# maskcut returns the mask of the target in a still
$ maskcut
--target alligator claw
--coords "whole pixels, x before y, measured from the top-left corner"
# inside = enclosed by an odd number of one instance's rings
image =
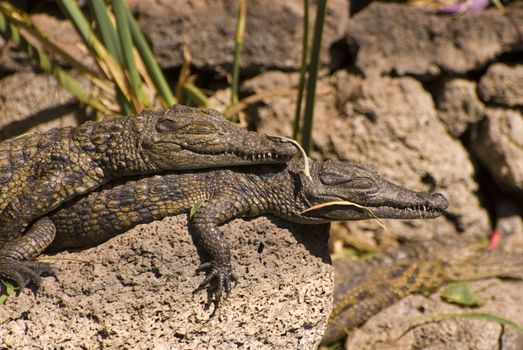
[[[14,282],[21,289],[30,286],[35,294],[41,284],[41,276],[55,276],[57,271],[55,267],[47,263],[31,261],[20,261],[10,258],[4,258],[6,257],[0,259],[0,277],[8,279]]]
[[[215,310],[217,310],[219,306],[222,296],[224,290],[227,298],[232,290],[232,283],[236,283],[237,278],[232,271],[230,266],[217,266],[211,262],[201,264],[199,268],[195,271],[198,273],[209,269],[206,276],[199,286],[194,290],[193,294],[194,294],[208,287],[211,297],[214,297]]]

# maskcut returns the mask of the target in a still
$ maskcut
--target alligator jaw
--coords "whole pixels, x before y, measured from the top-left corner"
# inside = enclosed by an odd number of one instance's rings
[[[366,203],[368,204],[353,202],[361,207],[349,205],[335,205],[323,208],[306,215],[316,218],[322,218],[330,220],[359,220],[375,218],[394,219],[428,219],[435,218],[441,215],[448,206],[448,201],[442,194],[438,193],[428,194],[430,193],[412,193],[420,195],[427,198],[407,204],[399,202],[391,203],[381,205]]]
[[[371,206],[367,207],[373,214],[380,218],[403,219],[428,219],[435,218],[441,215],[448,206],[448,202],[446,198],[439,193],[430,194],[430,196],[425,203],[414,204],[405,206],[391,204],[393,205]]]

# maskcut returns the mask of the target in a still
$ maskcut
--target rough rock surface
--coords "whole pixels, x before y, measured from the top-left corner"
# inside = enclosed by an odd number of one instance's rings
[[[512,107],[523,107],[523,64],[511,66],[500,63],[496,63],[489,67],[485,75],[483,75],[479,83],[478,92],[481,98],[487,102]]]
[[[0,50],[0,72],[12,72],[20,70],[26,70],[29,64],[29,59],[26,54],[18,50],[14,44],[10,41],[6,41],[4,37],[0,35],[0,47],[2,47],[2,50]]]
[[[432,11],[392,3],[372,2],[367,8],[357,14],[349,21],[346,40],[355,58],[355,66],[366,75],[382,74],[413,75],[424,78],[437,76],[443,72],[458,74],[463,74],[473,70],[478,70],[497,57],[506,52],[513,52],[523,49],[523,9],[514,8],[501,14],[496,9],[486,10],[476,14],[464,14],[458,17],[447,15],[439,15]]]
[[[47,130],[54,127],[61,127],[73,125],[78,125],[86,118],[79,113],[72,113],[77,110],[78,104],[68,92],[61,88],[54,78],[46,75],[36,74],[32,71],[16,72],[0,80],[0,140],[16,136],[21,133]]]
[[[76,31],[71,21],[70,21],[62,16],[60,11],[56,11],[55,13],[37,12],[30,17],[34,23],[41,31],[45,33],[48,38],[56,44],[64,51],[78,61],[96,71],[98,70],[96,62],[88,52],[80,36]],[[69,65],[68,62],[64,61],[60,56],[56,56],[55,59],[62,64]]]
[[[472,148],[475,155],[490,172],[496,182],[510,194],[523,201],[523,115],[520,111],[497,108],[495,109],[488,109],[486,113],[487,118],[479,125],[472,141]]]
[[[336,87],[322,80],[317,88],[321,93],[316,101],[314,128],[314,146],[318,152],[312,154],[313,158],[350,159],[359,162],[372,164],[385,177],[397,183],[416,190],[440,191],[448,197],[451,204],[447,216],[432,220],[386,221],[389,234],[429,238],[433,235],[461,232],[474,235],[483,235],[489,232],[489,221],[487,213],[481,206],[475,192],[479,189],[473,178],[474,170],[465,148],[458,141],[449,136],[437,115],[430,95],[423,89],[421,84],[412,78],[380,78],[363,80],[356,76],[339,72]],[[290,136],[294,111],[294,99],[289,97],[275,97],[270,100],[270,106],[260,106],[250,111],[259,130],[266,133]],[[246,82],[245,89],[258,92],[268,87],[292,86],[295,76],[270,72]],[[348,223],[355,232],[359,224],[365,232],[370,222]],[[371,222],[374,232],[377,224]]]
[[[198,68],[222,73],[230,71],[234,53],[234,36],[238,2],[230,0],[213,1],[209,0],[148,2],[132,0],[128,4],[133,8],[159,62],[163,68],[179,67],[182,63],[182,49],[185,37],[192,57],[191,64]],[[301,55],[303,6],[302,1],[296,0],[282,2],[277,0],[259,0],[247,2],[246,32],[241,61],[242,73],[250,73],[266,69],[298,69]],[[328,49],[331,44],[342,37],[348,17],[348,2],[343,0],[329,1],[323,39],[324,50],[323,63],[329,64]]]
[[[484,105],[479,99],[476,92],[477,86],[475,82],[458,78],[446,80],[438,86],[435,100],[440,120],[444,123],[447,130],[454,137],[458,138],[467,130],[468,126],[481,120],[484,116]]]
[[[497,216],[496,229],[503,235],[507,235],[513,237],[518,237],[522,238],[521,241],[523,241],[523,208],[515,202],[507,198],[503,198],[496,206],[496,218]]]
[[[301,226],[264,218],[247,221],[237,220],[223,227],[233,255],[233,268],[240,278],[230,297],[224,301],[216,316],[209,318],[213,308],[205,309],[206,293],[191,294],[204,277],[194,275],[200,259],[186,228],[186,217],[178,216],[138,227],[97,247],[75,253],[61,253],[49,258],[57,260],[56,265],[59,269],[59,282],[47,277],[37,298],[32,297],[27,290],[1,307],[0,320],[0,348],[17,349],[41,348],[132,349],[315,349],[324,331],[332,300],[333,272],[327,249],[328,226]]]
[[[523,337],[509,327],[502,328],[499,324],[476,319],[462,319],[458,318],[439,320],[430,320],[431,315],[447,313],[480,312],[488,312],[523,325],[523,297],[521,293],[523,282],[519,281],[507,282],[500,282],[498,278],[470,283],[471,288],[479,292],[480,297],[487,303],[479,309],[465,310],[459,307],[442,302],[439,298],[439,293],[434,294],[429,298],[418,295],[412,295],[402,300],[369,319],[364,326],[354,331],[347,339],[346,350],[380,350],[385,349],[396,350],[433,349],[431,350],[464,349],[484,350],[499,349],[499,344],[503,344],[503,349],[517,350],[523,348]]]

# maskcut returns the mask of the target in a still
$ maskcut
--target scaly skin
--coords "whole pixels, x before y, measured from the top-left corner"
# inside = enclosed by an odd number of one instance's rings
[[[336,278],[334,300],[334,307],[331,313],[327,329],[322,340],[322,345],[327,345],[343,339],[349,331],[364,324],[370,317],[408,295],[415,293],[427,294],[448,282],[474,280],[523,272],[523,257],[519,254],[511,254],[501,251],[493,251],[479,244],[444,245],[435,241],[414,243],[395,252],[395,256],[404,256],[400,259],[388,258],[376,264],[370,263],[358,272],[353,267],[350,261],[342,260],[334,262]]]
[[[28,135],[0,143],[0,277],[14,280],[21,288],[33,281],[37,282],[36,275],[51,271],[34,270],[29,263],[14,258],[10,242],[20,239],[29,223],[56,208],[65,201],[90,191],[114,178],[172,170],[194,169],[264,163],[276,163],[288,161],[297,151],[292,145],[267,136],[241,130],[235,125],[225,120],[221,114],[211,110],[197,109],[177,105],[166,111],[146,111],[136,116],[86,123],[76,128],[57,129],[41,134]]]
[[[189,211],[193,204],[201,200],[206,200],[192,218],[191,225],[198,242],[211,259],[201,267],[210,269],[200,288],[209,286],[218,303],[223,290],[229,294],[234,276],[231,267],[231,257],[228,245],[218,226],[234,218],[271,214],[294,222],[312,224],[329,222],[333,220],[356,220],[372,218],[367,211],[351,206],[335,206],[302,213],[306,209],[317,204],[333,201],[346,200],[371,208],[375,216],[382,218],[430,218],[438,216],[449,204],[443,195],[411,191],[384,180],[372,169],[347,162],[311,162],[311,180],[303,174],[301,161],[291,161],[285,165],[254,167],[167,174],[124,182],[108,184],[102,189],[73,202],[68,203],[52,214],[46,223],[56,225],[57,237],[47,234],[42,238],[33,228],[19,241],[19,249],[11,249],[20,252],[24,260],[33,260],[42,250],[26,247],[34,241],[41,242],[46,240],[52,250],[90,246],[98,244],[139,224]]]

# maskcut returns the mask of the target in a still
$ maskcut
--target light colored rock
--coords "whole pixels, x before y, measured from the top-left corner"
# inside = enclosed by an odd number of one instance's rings
[[[1,305],[0,322],[0,344],[8,348],[25,349],[73,348],[104,349],[316,349],[325,328],[332,301],[333,271],[328,254],[327,242],[328,226],[301,226],[264,218],[247,221],[237,220],[223,226],[233,254],[233,268],[239,279],[230,297],[224,301],[217,314],[210,318],[213,307],[206,311],[207,293],[191,294],[204,277],[194,273],[201,260],[186,228],[186,217],[179,216],[137,227],[97,247],[76,253],[62,253],[48,258],[55,259],[59,271],[59,282],[47,277],[36,299],[26,289],[20,296],[10,299],[6,305]]]
[[[473,134],[472,145],[472,149],[475,155],[489,171],[498,185],[505,189],[509,194],[522,201],[523,201],[523,114],[518,111],[514,110],[495,108],[497,109],[488,109],[486,113],[487,118],[478,126],[477,132]]]
[[[395,3],[372,2],[369,6],[354,16],[348,23],[346,41],[355,60],[355,66],[367,76],[384,74],[413,75],[423,78],[438,76],[442,73],[461,74],[480,69],[503,53],[516,52],[523,46],[523,9],[514,8],[501,14],[497,9],[486,10],[475,14],[462,14],[458,17],[450,15],[441,15],[436,12]]]
[[[54,14],[47,12],[41,12],[37,11],[31,15],[31,19],[36,26],[55,44],[66,53],[77,61],[95,71],[98,71],[98,67],[96,62],[84,44],[82,39],[75,29],[73,23],[67,18],[65,18],[59,14]],[[63,64],[70,65],[70,62],[65,61],[62,57],[57,55],[52,58]],[[35,40],[35,44],[40,41]]]
[[[0,124],[0,139],[10,138],[26,132],[39,131],[44,131],[54,127],[77,126],[86,119],[79,111],[78,104],[71,95],[60,86],[54,77],[35,73],[30,71],[16,72],[0,80]]]
[[[500,63],[495,63],[489,67],[487,71],[480,80],[478,87],[478,92],[482,99],[489,103],[501,105],[509,107],[523,107],[523,64],[511,66]]]
[[[12,72],[27,69],[30,63],[30,61],[26,54],[16,48],[15,44],[10,41],[6,40],[3,36],[0,36],[0,47],[2,47],[2,50],[0,50],[0,71],[4,73],[7,72]]]
[[[430,299],[419,295],[412,295],[402,300],[374,316],[361,328],[353,332],[347,340],[346,350],[399,350],[432,349],[436,350],[459,349],[489,350],[498,348],[501,341],[504,349],[520,350],[523,343],[523,337],[509,327],[502,328],[499,324],[483,320],[456,318],[440,320],[430,320],[431,315],[449,313],[480,312],[488,312],[523,325],[523,298],[521,292],[523,282],[501,282],[496,279],[487,280],[471,283],[471,289],[480,291],[480,297],[486,301],[485,305],[479,309],[465,310],[459,307],[442,302],[438,293],[432,295]]]
[[[436,103],[438,115],[440,119],[444,124],[448,132],[453,136],[458,138],[467,130],[468,126],[481,120],[484,116],[484,105],[479,99],[476,93],[476,83],[474,82],[458,78],[446,80],[438,87],[438,91],[436,97]]]
[[[336,84],[331,84],[325,78],[319,81],[313,132],[315,150],[311,156],[316,159],[334,158],[352,160],[373,165],[385,178],[414,190],[439,191],[449,198],[450,204],[447,216],[433,220],[385,221],[388,229],[385,235],[429,238],[434,235],[461,232],[473,235],[484,235],[490,232],[488,214],[481,206],[477,196],[478,186],[473,179],[474,169],[466,151],[460,142],[449,136],[437,116],[431,97],[416,80],[409,78],[378,78],[365,80],[339,71]],[[295,98],[281,96],[269,99],[251,108],[248,113],[260,132],[291,136]],[[291,88],[297,79],[296,75],[273,72],[267,72],[245,83],[244,90],[260,92],[268,87]],[[365,221],[347,223],[350,230],[381,232],[377,223]]]

